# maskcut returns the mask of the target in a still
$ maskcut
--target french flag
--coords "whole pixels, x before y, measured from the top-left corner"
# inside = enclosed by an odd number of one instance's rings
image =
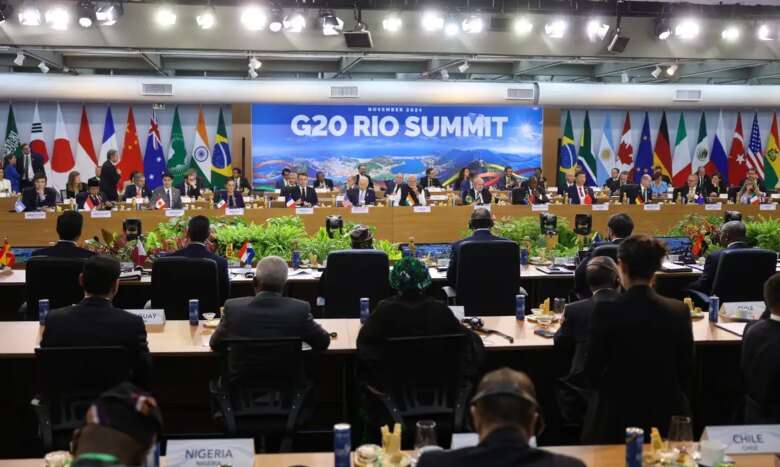
[[[108,105],[106,113],[102,140],[100,150],[98,161],[98,164],[102,165],[108,159],[107,154],[109,150],[113,150],[118,151],[118,145],[111,109]]]

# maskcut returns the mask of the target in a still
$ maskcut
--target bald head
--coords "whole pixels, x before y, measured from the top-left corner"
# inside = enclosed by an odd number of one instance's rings
[[[615,289],[618,283],[618,270],[617,265],[613,259],[607,256],[598,256],[590,259],[586,267],[586,283],[592,292],[604,289]]]
[[[469,225],[472,230],[483,228],[492,228],[493,224],[492,214],[488,209],[481,207],[475,209],[472,213]]]
[[[267,291],[280,293],[283,292],[288,276],[288,268],[285,260],[277,256],[269,256],[260,260],[256,266],[255,279],[255,287],[257,292]]]
[[[725,223],[721,227],[720,240],[721,246],[725,247],[733,242],[744,241],[746,237],[746,227],[744,223],[740,221],[730,221]]]

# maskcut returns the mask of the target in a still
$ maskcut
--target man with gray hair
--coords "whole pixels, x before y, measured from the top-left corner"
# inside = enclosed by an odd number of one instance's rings
[[[288,277],[287,263],[281,257],[269,256],[260,260],[257,265],[254,281],[256,296],[235,298],[226,301],[220,323],[210,340],[210,347],[216,351],[224,350],[224,340],[238,338],[276,338],[299,337],[316,351],[327,349],[330,343],[330,335],[313,318],[308,302],[282,296]]]
[[[719,242],[723,250],[734,249],[751,248],[751,246],[746,240],[747,233],[745,224],[740,221],[730,221],[721,225]],[[700,277],[697,281],[690,285],[690,288],[709,295],[711,291],[713,284],[720,257],[720,251],[714,251],[706,257],[704,266]]]

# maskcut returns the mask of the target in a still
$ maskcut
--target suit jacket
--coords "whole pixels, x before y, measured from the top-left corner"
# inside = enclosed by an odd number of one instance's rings
[[[333,181],[330,179],[325,178],[322,182],[318,182],[315,178],[313,185],[314,189],[322,189],[324,188],[329,190],[333,190],[334,186]]]
[[[282,190],[287,187],[287,184],[285,179],[284,178],[280,178],[280,179],[276,181],[275,186],[276,189],[278,189]]]
[[[681,196],[682,198],[682,202],[687,205],[688,201],[688,196],[689,188],[686,183],[686,185],[682,187],[676,188],[673,194],[673,199],[676,203]],[[702,195],[703,193],[697,184],[695,191],[696,196]]]
[[[720,251],[714,251],[706,257],[702,273],[698,280],[691,284],[689,288],[699,291],[708,295],[711,294],[714,280],[720,258]],[[726,247],[725,249],[736,249],[751,248],[751,245],[745,242],[734,242]]]
[[[302,200],[302,190],[301,186],[296,186],[289,189],[285,190],[285,200],[288,201],[291,199],[295,201],[297,205],[298,204],[308,203],[309,205],[314,206],[318,204],[318,197],[316,192],[314,188],[307,186],[305,195]]]
[[[647,433],[654,425],[663,433],[667,431],[671,415],[689,415],[690,409],[686,393],[693,370],[693,337],[689,309],[683,302],[660,296],[650,286],[634,286],[614,299],[597,302],[591,317],[591,329],[589,337],[589,350],[584,369],[596,395],[589,405],[583,432],[584,441],[590,444],[617,443],[625,439],[625,427],[632,426],[643,428]]]
[[[653,203],[653,195],[651,187],[646,187],[643,192],[643,187],[640,185],[638,190],[636,196],[629,200],[629,204],[636,204],[641,201],[642,204],[646,204]],[[621,196],[622,198],[622,191]]]
[[[585,201],[580,199],[579,192],[577,186],[573,185],[567,189],[567,194],[570,204],[585,204]],[[583,188],[586,195],[590,196],[592,205],[597,203],[597,202],[593,191],[591,187],[585,186]]]
[[[181,196],[188,196],[191,198],[201,198],[201,188],[197,180],[195,187],[192,187],[187,184],[185,180],[176,187],[180,190]]]
[[[135,184],[131,184],[126,187],[124,193],[123,200],[135,199],[138,194],[138,189]],[[142,187],[140,197],[143,198],[150,198],[151,194],[147,186]]]
[[[147,340],[147,334],[142,318],[115,307],[106,299],[91,297],[83,300],[78,304],[63,308],[52,310],[47,317],[40,347],[121,346],[127,349],[133,382],[144,387],[148,387],[151,369],[151,360]]]
[[[397,186],[395,181],[393,180],[389,180],[385,182],[385,192],[387,195],[391,195],[395,192],[396,188],[402,188],[404,184]]]
[[[726,184],[721,181],[717,186],[713,185],[711,180],[709,179],[705,190],[706,196],[717,196],[721,194],[728,194],[728,188]]]
[[[117,201],[118,197],[117,186],[121,178],[115,165],[108,160],[107,160],[102,164],[100,179],[100,191],[106,194],[109,201]]]
[[[448,283],[454,287],[456,283],[457,273],[458,250],[463,243],[470,241],[486,241],[507,240],[502,237],[494,236],[489,229],[478,229],[470,236],[455,242],[451,246],[449,266],[447,272]]]
[[[350,203],[354,206],[359,206],[359,188],[353,188],[347,191],[346,196]],[[365,205],[374,205],[376,202],[376,195],[373,189],[369,188],[366,192],[364,196]]]
[[[468,467],[479,466],[502,467],[585,467],[584,463],[576,458],[552,453],[541,449],[531,447],[512,428],[499,428],[490,433],[476,446],[447,451],[439,451],[427,452],[421,456],[417,464],[418,467]]]
[[[248,189],[251,193],[252,187],[250,183],[247,178],[242,176],[243,177],[233,178],[233,179],[236,183],[236,191],[244,192],[243,191]]]
[[[424,188],[435,187],[441,187],[441,184],[439,179],[438,178],[430,177],[425,176],[420,179],[420,181],[419,185]]]
[[[330,343],[330,335],[313,319],[309,303],[301,300],[285,297],[273,292],[261,292],[254,297],[233,298],[225,302],[223,314],[217,329],[210,339],[210,345],[213,350],[221,352],[224,348],[223,340],[233,338],[276,338],[299,337],[315,350],[319,351],[327,349]]]
[[[166,208],[171,209],[182,209],[183,205],[181,199],[181,193],[176,187],[171,187],[171,199],[169,204],[165,197],[165,190],[163,186],[161,186],[154,189],[151,194],[150,199],[149,207],[152,209],[157,209],[156,204],[159,199],[163,199],[166,203]]]
[[[409,206],[426,205],[427,203],[425,190],[418,185],[416,189],[412,189],[407,183],[401,186],[400,196],[400,200],[398,201],[398,205],[403,206]]]
[[[41,173],[45,173],[44,167],[44,163],[43,156],[35,153],[31,153],[31,163],[33,170],[33,174]],[[25,156],[24,155],[17,157],[16,168],[21,180],[25,180],[32,183],[32,179],[27,180],[28,179],[28,172],[25,165]]]
[[[217,193],[215,201],[217,204],[223,200],[227,203],[224,208],[244,208],[245,204],[242,193],[238,191],[234,191],[233,196],[233,201],[231,204],[226,190],[222,190]]]
[[[563,196],[563,195],[568,193],[568,189],[573,186],[575,186],[575,184],[568,185],[565,181],[563,184],[557,187],[557,192],[559,196]]]
[[[518,176],[513,174],[508,181],[506,176],[502,174],[497,183],[497,188],[501,190],[510,190],[517,187],[521,187],[521,180]]]
[[[363,175],[357,174],[354,177],[356,187],[357,186],[359,179],[358,177],[364,177],[368,179],[368,188],[374,189],[374,184],[372,178],[368,175]]]
[[[780,361],[777,357],[780,353],[780,322],[770,319],[762,319],[747,327],[742,341],[741,368],[743,375],[746,395],[748,399],[746,404],[745,419],[745,424],[775,424],[780,423]]]
[[[75,198],[76,204],[78,209],[84,209],[86,200],[92,196],[89,192],[84,192],[78,194]],[[108,201],[107,197],[104,193],[100,192],[94,196],[92,201],[95,208],[98,208],[102,204]]]
[[[229,297],[230,291],[230,284],[228,267],[228,263],[226,259],[209,251],[204,244],[196,243],[191,243],[187,246],[167,256],[173,256],[189,258],[204,258],[214,260],[217,264],[217,269],[219,285],[219,300],[220,306]]]
[[[40,208],[52,208],[56,207],[57,193],[55,189],[48,187],[44,187],[44,200],[39,199],[34,187],[27,187],[22,192],[22,201],[25,206],[25,211],[36,211]]]
[[[710,186],[710,178],[707,174],[702,177],[698,177],[697,186],[698,191],[706,194],[709,186]]]
[[[73,242],[60,240],[55,245],[48,247],[36,250],[32,254],[32,256],[43,256],[63,258],[89,258],[95,255],[96,253],[86,249],[79,247]]]
[[[610,177],[604,184],[604,187],[609,189],[611,194],[616,194],[621,187],[622,186],[619,178],[616,180]]]
[[[473,188],[462,193],[462,203],[465,205],[477,203],[477,196],[481,193],[482,200],[482,204],[490,204],[492,201],[492,195],[487,187],[483,187],[480,193],[477,193]]]
[[[61,190],[64,191],[64,198],[74,198],[80,193],[86,192],[87,191],[87,187],[85,183],[80,183],[78,189],[78,191],[74,192],[69,189]]]
[[[532,190],[526,181],[520,187],[512,190],[511,195],[511,204],[544,204],[549,203],[549,198],[544,190],[538,184],[536,190]],[[533,200],[530,199],[533,194]]]

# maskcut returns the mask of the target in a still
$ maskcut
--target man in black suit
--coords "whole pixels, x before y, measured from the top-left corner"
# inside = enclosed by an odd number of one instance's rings
[[[105,256],[95,256],[86,260],[79,281],[84,290],[85,298],[78,304],[51,311],[47,317],[40,347],[122,346],[127,349],[132,375],[132,381],[140,386],[148,387],[151,363],[147,340],[147,335],[142,318],[115,307],[111,303],[118,290],[119,285],[120,265],[116,259]]]
[[[237,167],[232,167],[232,177],[236,184],[236,190],[244,194],[250,194],[252,189],[251,183],[249,181],[246,177],[242,176],[242,170]]]
[[[499,180],[496,187],[500,190],[512,190],[520,187],[522,182],[521,178],[513,173],[513,168],[510,166],[506,166],[504,169],[504,174]]]
[[[111,209],[114,203],[107,200],[107,196],[100,191],[101,182],[95,177],[89,179],[87,185],[88,191],[77,194],[75,201],[78,209],[100,210],[101,209]],[[86,205],[88,199],[90,202],[91,206]]]
[[[56,206],[57,193],[55,189],[46,186],[47,182],[47,178],[43,171],[34,175],[33,180],[33,186],[25,188],[22,192],[22,202],[25,207],[25,211],[30,211],[53,210]]]
[[[586,388],[587,384],[584,376],[585,360],[587,353],[589,332],[591,316],[596,303],[616,297],[619,284],[619,277],[617,265],[611,257],[599,256],[586,261],[585,274],[585,280],[592,297],[568,304],[565,308],[560,327],[556,333],[554,339],[555,346],[565,354],[573,357],[568,375],[559,380],[560,385],[558,392],[560,411],[566,421],[578,425],[582,423],[587,402]]]
[[[764,299],[769,312],[769,316],[754,323],[747,328],[742,341],[741,368],[743,374],[746,397],[744,423],[749,424],[775,424],[780,423],[780,274],[775,274],[767,280],[764,286]]]
[[[680,202],[684,204],[695,203],[699,197],[705,194],[699,189],[698,178],[695,174],[688,175],[687,183],[685,186],[675,189],[674,196],[674,202]]]
[[[472,178],[472,188],[463,192],[462,195],[462,203],[465,205],[474,204],[478,205],[489,204],[492,202],[492,195],[488,188],[484,187],[484,182],[480,176],[476,176]]]
[[[738,185],[740,188],[744,187],[746,181],[751,180],[755,182],[757,186],[759,192],[764,193],[768,193],[764,183],[760,178],[755,168],[752,167],[747,170],[746,178],[740,181]]]
[[[531,205],[536,204],[545,204],[549,203],[549,199],[546,193],[543,189],[536,176],[532,175],[529,179],[521,184],[519,188],[513,189],[511,193],[511,204],[518,204]]]
[[[617,245],[632,234],[634,227],[634,223],[630,216],[624,213],[619,213],[611,216],[608,220],[606,241],[598,242],[594,242],[585,256],[582,257],[575,270],[575,293],[578,298],[582,299],[590,297],[592,293],[586,282],[586,267],[593,251],[599,246],[610,244]]]
[[[35,174],[44,173],[44,160],[42,155],[32,153],[29,144],[22,144],[21,146],[22,156],[17,158],[16,166],[20,179],[20,190],[33,186]]]
[[[404,176],[401,172],[394,175],[394,180],[389,180],[385,182],[385,187],[386,196],[400,196],[402,188],[404,184]]]
[[[617,194],[618,189],[619,190],[623,183],[621,183],[621,176],[619,168],[612,168],[611,171],[611,175],[609,179],[604,183],[603,187],[609,189],[610,194]]]
[[[275,186],[276,189],[282,190],[288,186],[289,175],[292,171],[288,168],[283,168],[281,172],[281,176],[279,180],[276,181]]]
[[[360,164],[358,167],[358,173],[355,177],[356,179],[359,177],[363,177],[367,178],[368,182],[368,187],[372,189],[373,191],[374,187],[374,186],[372,178],[367,174],[367,168],[365,164]]]
[[[697,187],[701,193],[707,193],[710,183],[710,177],[706,173],[706,166],[699,166],[695,174],[697,177]]]
[[[465,242],[474,241],[486,241],[507,240],[502,237],[494,236],[491,231],[494,223],[490,210],[480,207],[473,210],[469,223],[469,228],[474,233],[470,236],[455,242],[451,245],[450,260],[447,272],[447,279],[449,284],[454,287],[457,279],[458,255],[460,246]]]
[[[653,195],[651,187],[651,178],[649,174],[644,174],[640,179],[639,189],[635,193],[629,193],[627,187],[621,187],[620,194],[621,200],[623,197],[623,193],[625,192],[629,204],[649,204],[653,202]]]
[[[217,263],[217,267],[219,287],[219,300],[220,306],[228,298],[230,290],[230,285],[228,268],[228,264],[226,259],[211,252],[205,243],[209,241],[210,233],[210,226],[208,218],[202,215],[192,217],[189,221],[186,232],[189,242],[188,246],[173,253],[169,256],[174,256],[190,258],[201,258],[212,259]]]
[[[66,258],[89,258],[96,255],[95,253],[86,249],[78,247],[77,242],[82,233],[83,219],[81,213],[74,211],[65,211],[58,217],[57,222],[56,230],[58,234],[59,240],[55,245],[37,250],[32,253],[32,256],[42,256]]]
[[[325,177],[324,172],[318,171],[315,175],[315,180],[313,186],[316,189],[323,189],[331,191],[335,188],[332,180]]]
[[[178,188],[182,197],[188,197],[193,200],[201,197],[201,183],[198,179],[196,169],[188,169],[184,178],[177,188]]]
[[[308,186],[308,174],[305,172],[299,172],[297,176],[298,183],[296,186],[289,188],[286,192],[285,197],[286,201],[293,200],[298,206],[309,207],[316,206],[318,203],[318,197],[314,188]]]
[[[220,351],[224,350],[223,340],[233,338],[274,338],[299,337],[316,351],[326,350],[330,343],[330,335],[313,318],[308,302],[282,296],[288,278],[288,266],[284,259],[274,256],[268,256],[258,262],[254,282],[256,296],[250,297],[233,298],[225,302],[224,310],[219,326],[210,339],[210,345],[213,350]]]
[[[586,204],[596,204],[596,199],[594,193],[591,187],[585,185],[587,178],[585,172],[577,172],[575,179],[575,185],[568,188],[567,193],[569,204],[577,204],[581,205]]]
[[[129,185],[124,189],[123,201],[132,200],[136,198],[140,199],[149,198],[151,194],[148,188],[145,184],[145,178],[144,174],[140,172],[136,172],[133,176],[132,184]]]
[[[121,178],[121,170],[117,168],[118,160],[119,156],[116,150],[111,149],[107,153],[107,160],[103,163],[100,174],[100,191],[104,193],[109,201],[118,201],[118,196],[117,187]]]
[[[507,368],[502,368],[486,374],[478,386],[476,395],[470,401],[470,412],[475,430],[480,438],[477,446],[448,451],[434,451],[423,453],[418,462],[417,467],[468,467],[479,466],[502,467],[585,467],[584,463],[578,459],[553,453],[529,446],[529,440],[535,435],[540,422],[540,410],[534,385],[526,374]]]
[[[751,248],[751,246],[746,240],[746,225],[740,221],[730,221],[725,223],[721,226],[720,233],[719,242],[723,249],[736,249]],[[714,251],[706,257],[702,273],[698,280],[691,284],[689,288],[696,290],[708,295],[711,293],[714,280],[720,258],[720,251]]]
[[[557,193],[560,197],[568,193],[569,188],[575,185],[575,173],[571,171],[567,171],[565,174],[565,182],[561,185],[557,187]]]
[[[661,296],[650,287],[654,276],[667,253],[664,245],[657,239],[643,235],[635,235],[621,242],[618,253],[618,262],[622,286],[626,291],[614,299],[597,302],[592,313],[589,339],[589,351],[586,358],[585,371],[594,393],[586,414],[583,439],[586,444],[618,443],[625,441],[625,427],[640,427],[648,433],[651,427],[658,427],[662,434],[668,432],[670,416],[691,414],[686,394],[693,369],[693,336],[689,309],[682,302]]]
[[[425,176],[420,180],[420,184],[423,188],[440,187],[442,186],[438,178],[435,178],[436,173],[435,172],[435,168],[429,166],[425,171]]]
[[[373,189],[369,185],[369,178],[360,176],[358,182],[358,186],[347,191],[346,198],[353,206],[372,206],[376,204],[376,195]]]

